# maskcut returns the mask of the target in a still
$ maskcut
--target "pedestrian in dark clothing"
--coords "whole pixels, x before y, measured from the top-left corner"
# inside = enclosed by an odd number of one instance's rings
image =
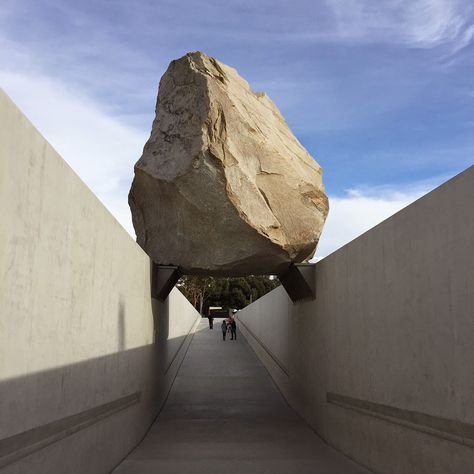
[[[226,320],[223,320],[221,326],[221,328],[224,342],[226,339],[227,325]]]
[[[231,323],[231,340],[236,340],[236,323],[234,318],[232,318]]]
[[[213,329],[213,319],[214,319],[210,314],[208,317],[209,325],[209,329]]]

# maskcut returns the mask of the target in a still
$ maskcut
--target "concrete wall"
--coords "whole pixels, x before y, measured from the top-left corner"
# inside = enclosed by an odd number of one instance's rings
[[[318,263],[316,267],[316,300],[293,305],[280,287],[239,313],[240,326],[289,401],[327,442],[375,472],[390,473],[468,474],[474,472],[474,166],[464,172]],[[287,339],[280,346],[267,341],[261,330],[274,324],[283,331],[289,320]]]
[[[2,91],[0,95],[0,458],[0,471],[7,473],[108,473],[141,439],[156,415],[170,386],[199,316],[176,288],[164,304],[150,299],[150,260],[120,225],[6,96]]]

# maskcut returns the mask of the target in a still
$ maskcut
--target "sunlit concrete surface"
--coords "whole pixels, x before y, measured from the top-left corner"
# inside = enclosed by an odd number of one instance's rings
[[[368,472],[324,443],[284,400],[264,368],[239,332],[237,341],[222,340],[219,321],[215,323],[214,330],[207,329],[207,319],[195,334],[163,410],[143,441],[114,472],[114,474],[149,473],[227,473],[299,473],[323,474],[336,473],[350,474]]]

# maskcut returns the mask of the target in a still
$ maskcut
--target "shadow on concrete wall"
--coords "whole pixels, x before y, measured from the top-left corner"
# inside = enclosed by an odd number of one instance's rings
[[[61,365],[61,355],[58,351],[58,366],[31,374],[0,381],[0,471],[20,468],[24,472],[56,472],[60,460],[62,472],[108,472],[114,467],[139,443],[154,420],[165,400],[187,346],[186,341],[188,334],[170,338],[170,301],[161,302],[150,298],[151,314],[154,328],[153,343],[144,346],[127,349],[127,317],[130,325],[134,316],[127,311],[125,295],[119,293],[117,313],[117,352],[71,364]],[[180,313],[172,318],[180,318]]]
[[[165,396],[160,391],[163,380],[160,376],[163,372],[159,358],[155,358],[156,348],[153,344],[75,363],[0,382],[0,417],[2,421],[0,428],[0,468],[13,462],[21,460],[25,467],[25,472],[36,472],[35,464],[31,464],[31,470],[27,470],[28,462],[24,457],[35,451],[31,446],[39,445],[40,449],[65,437],[65,433],[75,433],[78,424],[87,426],[80,431],[85,438],[89,436],[93,425],[100,421],[101,429],[107,431],[103,424],[109,421],[103,417],[110,411],[106,405],[111,403],[120,404],[119,400],[137,394],[136,403],[125,404],[123,411],[125,418],[134,419],[134,425],[147,414],[150,422],[158,408],[157,402]],[[132,429],[130,433],[120,430],[120,435],[124,437],[119,444],[133,446],[143,433]],[[71,460],[61,454],[62,472],[75,472],[74,463],[69,470],[66,466]],[[107,455],[117,462],[125,454],[113,449],[110,453],[108,445]],[[88,443],[87,439],[81,445],[82,456]],[[103,466],[113,466],[115,462],[109,463],[104,461]],[[94,462],[91,472],[96,472],[97,468]],[[110,433],[111,440],[118,435]],[[42,463],[48,461],[44,455]],[[55,472],[52,465],[50,472]]]
[[[161,302],[155,299],[151,300],[153,318],[154,320],[154,341],[164,341],[168,340],[169,334],[169,298],[165,302]]]
[[[54,443],[60,444],[61,471],[66,472],[77,472],[78,464],[83,466],[83,472],[108,472],[139,442],[156,416],[166,397],[176,371],[169,371],[169,358],[177,356],[170,353],[168,345],[179,351],[187,335],[169,341],[169,303],[152,302],[155,336],[153,344],[126,350],[126,312],[124,300],[120,296],[117,315],[118,352],[22,376],[0,381],[0,467],[21,465],[25,472],[55,472],[56,455],[45,456],[40,450]],[[97,442],[105,444],[103,454],[97,456]],[[94,455],[87,459],[82,459],[89,448]],[[81,436],[80,449],[77,449],[78,436]]]
[[[125,314],[125,304],[121,296],[119,301],[118,318],[118,350],[121,351],[125,350],[126,341],[126,337]]]

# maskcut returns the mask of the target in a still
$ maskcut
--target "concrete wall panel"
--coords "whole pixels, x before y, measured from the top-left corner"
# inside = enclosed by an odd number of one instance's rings
[[[186,340],[200,316],[175,288],[165,304],[150,299],[150,261],[142,250],[2,91],[0,98],[0,268],[0,467],[6,472],[44,473],[59,472],[78,473],[109,472],[140,440],[153,420],[166,394],[186,347]]]

